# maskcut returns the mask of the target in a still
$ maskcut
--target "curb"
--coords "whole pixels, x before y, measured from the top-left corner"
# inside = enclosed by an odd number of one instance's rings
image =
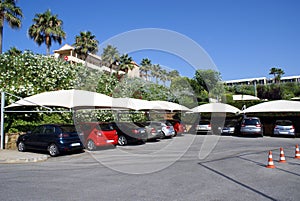
[[[42,162],[47,160],[50,156],[46,155],[37,154],[28,152],[8,151],[0,151],[0,164],[4,164],[23,163],[29,163]]]

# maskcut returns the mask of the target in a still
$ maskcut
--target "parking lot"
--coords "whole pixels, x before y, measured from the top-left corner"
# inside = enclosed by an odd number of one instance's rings
[[[145,144],[103,149],[76,154],[71,154],[50,158],[46,162],[19,164],[2,164],[0,168],[2,181],[0,185],[1,189],[0,200],[127,200],[298,200],[300,196],[298,188],[300,176],[300,159],[294,159],[295,153],[295,145],[300,143],[300,138],[263,137],[263,138],[186,134],[172,139],[164,139],[157,142],[149,142]],[[274,163],[277,168],[271,169],[266,167],[268,160],[268,153],[272,149]],[[287,163],[278,163],[280,146],[284,151]]]

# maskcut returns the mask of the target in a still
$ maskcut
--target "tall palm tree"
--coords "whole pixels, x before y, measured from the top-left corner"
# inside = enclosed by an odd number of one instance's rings
[[[281,69],[279,68],[272,67],[270,70],[269,74],[272,74],[274,76],[274,80],[275,84],[277,81],[279,84],[282,75],[286,73]]]
[[[166,69],[162,69],[160,73],[160,78],[164,85],[165,86],[166,86],[167,76],[168,73],[167,73]]]
[[[119,52],[116,47],[114,47],[111,45],[107,45],[107,47],[103,49],[103,52],[101,56],[103,61],[107,63],[108,63],[110,70],[110,75],[112,75],[113,64],[114,65],[116,65],[118,60],[119,60]]]
[[[133,60],[131,56],[130,58],[128,54],[124,54],[122,55],[121,55],[119,63],[119,70],[125,71],[127,73],[130,68],[131,71],[134,67]]]
[[[89,53],[96,54],[98,51],[98,46],[99,42],[100,41],[96,40],[96,36],[94,35],[89,31],[84,31],[86,32],[80,32],[80,35],[75,37],[75,43],[73,44],[75,47],[75,52],[84,60],[86,59]]]
[[[4,22],[5,20],[12,29],[16,29],[21,28],[21,23],[22,25],[21,19],[23,18],[23,14],[21,9],[20,8],[16,6],[16,0],[0,0],[0,54],[2,54],[3,38],[3,32]]]
[[[151,60],[147,58],[143,58],[140,64],[141,65],[140,70],[142,73],[142,78],[145,74],[146,81],[148,81],[148,71],[150,71],[152,64],[151,65]]]
[[[158,64],[155,64],[155,66],[154,64],[151,72],[151,75],[155,78],[156,82],[156,84],[158,84],[158,80],[160,76],[161,68],[162,67]]]
[[[28,34],[32,40],[33,39],[40,47],[44,42],[47,47],[47,55],[51,54],[50,53],[50,48],[52,45],[52,41],[57,42],[61,45],[62,41],[62,40],[66,38],[66,33],[62,30],[63,21],[59,19],[57,15],[52,15],[52,14],[49,8],[46,12],[38,14],[36,14],[34,19],[33,20],[34,24],[30,26],[29,31],[28,29]]]

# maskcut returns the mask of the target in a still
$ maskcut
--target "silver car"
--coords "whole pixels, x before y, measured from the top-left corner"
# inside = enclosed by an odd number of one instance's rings
[[[284,135],[295,136],[295,129],[293,125],[292,121],[288,120],[277,120],[275,123],[274,132],[273,130],[273,135]]]
[[[240,130],[240,134],[243,136],[244,135],[256,135],[263,136],[263,125],[261,123],[260,119],[257,117],[245,117],[242,121]]]
[[[162,129],[161,128],[162,132],[161,138],[165,138],[169,137],[170,138],[174,136],[175,135],[175,131],[173,125],[169,122],[163,123],[163,122],[161,123]]]
[[[196,134],[211,134],[212,130],[211,123],[209,120],[200,120],[198,125],[195,126]]]

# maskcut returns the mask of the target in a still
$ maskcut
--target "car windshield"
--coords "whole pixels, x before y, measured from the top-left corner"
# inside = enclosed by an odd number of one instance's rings
[[[276,125],[287,126],[292,126],[292,122],[288,120],[279,120],[281,121],[276,121]]]
[[[225,126],[232,127],[236,125],[236,121],[226,121],[225,124]]]
[[[249,125],[255,125],[259,124],[259,120],[257,119],[245,119],[244,122],[244,124]]]

